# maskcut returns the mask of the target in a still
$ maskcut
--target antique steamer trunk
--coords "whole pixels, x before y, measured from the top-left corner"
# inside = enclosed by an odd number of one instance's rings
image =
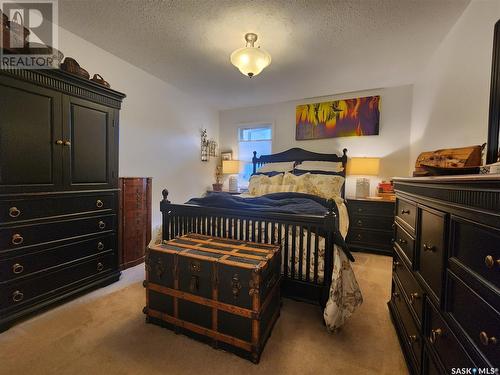
[[[262,350],[280,311],[280,293],[281,257],[279,245],[270,245],[218,238],[195,234],[188,234],[149,248],[146,258],[146,305],[144,312],[147,316],[146,320],[211,344],[215,347],[230,351],[258,363]]]

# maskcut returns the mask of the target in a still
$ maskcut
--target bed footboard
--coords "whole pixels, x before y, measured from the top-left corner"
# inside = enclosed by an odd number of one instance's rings
[[[283,276],[282,291],[284,296],[314,303],[319,303],[324,306],[327,300],[332,277],[333,263],[334,233],[338,230],[338,218],[335,202],[332,203],[328,212],[325,216],[271,213],[266,212],[234,210],[223,208],[213,208],[182,204],[172,204],[168,199],[168,189],[162,191],[163,197],[160,206],[162,214],[162,240],[168,240],[190,232],[217,237],[272,244],[278,243],[282,244],[282,272]]]

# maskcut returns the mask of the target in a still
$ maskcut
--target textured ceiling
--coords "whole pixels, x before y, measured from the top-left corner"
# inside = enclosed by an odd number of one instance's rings
[[[468,4],[470,0],[360,0],[354,1],[292,0],[170,0],[59,0],[61,26],[188,93],[202,98],[219,109],[247,106],[374,88],[412,83],[417,74]],[[243,37],[247,31],[259,34],[259,44],[271,54],[273,63],[259,75],[251,79],[242,75],[229,61],[230,52],[245,45]]]

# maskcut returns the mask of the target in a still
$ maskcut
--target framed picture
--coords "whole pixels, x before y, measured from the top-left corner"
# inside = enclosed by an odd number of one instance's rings
[[[226,160],[232,160],[232,152],[221,152],[221,158],[223,161]]]
[[[317,103],[300,105],[296,107],[296,140],[305,140],[355,136],[379,135],[380,103],[380,96],[365,97]]]

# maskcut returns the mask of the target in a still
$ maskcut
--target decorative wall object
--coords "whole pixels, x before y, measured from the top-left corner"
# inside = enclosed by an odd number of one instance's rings
[[[217,157],[217,143],[216,141],[212,139],[208,139],[207,133],[207,129],[202,129],[201,132],[201,161],[208,161],[210,157]]]
[[[320,139],[337,137],[358,136],[375,135],[379,135],[380,100],[380,96],[365,97],[301,105],[296,107],[296,140],[303,140]]]
[[[221,155],[221,159],[222,161],[227,160],[232,160],[232,152],[222,152]]]

